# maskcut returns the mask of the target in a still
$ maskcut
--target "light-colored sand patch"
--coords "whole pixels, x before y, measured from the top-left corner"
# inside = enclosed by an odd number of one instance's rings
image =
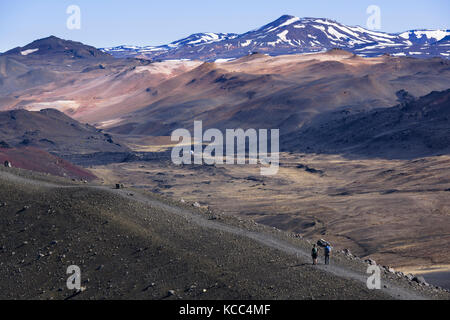
[[[157,62],[153,63],[147,66],[140,66],[135,69],[135,73],[148,72],[155,74],[163,74],[169,76],[178,74],[180,70],[178,69],[183,69],[183,71],[188,71],[204,63],[200,61],[182,60],[165,60],[167,61]]]
[[[38,48],[34,49],[30,49],[22,51],[21,50],[21,55],[26,56],[33,53],[38,51],[40,49]]]
[[[411,274],[425,274],[439,272],[450,272],[450,265],[435,265],[431,266],[421,266],[401,267],[395,270],[400,271],[406,274],[410,273]]]
[[[88,169],[101,180],[104,184],[108,184],[113,185],[117,183],[121,182],[118,176],[115,175],[114,171],[108,168],[104,167],[97,167],[93,168]]]
[[[383,63],[384,58],[382,57],[368,58],[356,57],[349,53],[345,52],[334,53],[328,52],[329,53],[320,52],[322,53],[284,55],[273,57],[266,55],[259,55],[256,57],[248,57],[227,62],[221,62],[220,67],[231,72],[243,72],[256,74],[269,73],[275,69],[282,68],[283,72],[287,72],[298,69],[298,63],[334,61],[342,63],[346,65],[353,66],[371,65]]]
[[[38,102],[32,103],[24,107],[28,110],[31,111],[39,111],[45,109],[51,108],[56,109],[62,112],[73,112],[80,108],[80,104],[78,102],[71,100],[57,100],[59,101],[45,102]]]
[[[116,125],[122,121],[122,119],[120,118],[115,118],[117,119],[113,119],[104,121],[97,123],[96,122],[96,127],[103,129]]]

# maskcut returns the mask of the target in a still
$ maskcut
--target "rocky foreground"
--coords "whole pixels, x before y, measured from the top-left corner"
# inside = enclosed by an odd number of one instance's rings
[[[312,266],[309,257],[310,242],[294,235],[235,218],[221,215],[185,202],[175,203],[167,199],[131,190],[96,186],[12,168],[0,168],[0,259],[1,299],[394,299],[450,299],[449,293],[417,281],[410,281],[403,275],[385,270],[382,274],[382,290],[368,290],[365,281],[367,264],[348,252],[336,253],[330,266]],[[75,264],[81,268],[81,290],[68,290],[66,268]]]

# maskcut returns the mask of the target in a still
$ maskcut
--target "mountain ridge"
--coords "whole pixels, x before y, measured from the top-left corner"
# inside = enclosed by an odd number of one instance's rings
[[[184,59],[211,61],[219,59],[235,59],[246,55],[255,51],[272,55],[277,55],[301,53],[313,53],[325,51],[335,48],[340,48],[365,57],[372,57],[387,54],[402,56],[427,57],[433,57],[437,56],[446,58],[450,56],[448,45],[450,30],[431,30],[419,29],[396,33],[391,33],[369,30],[359,26],[346,26],[332,19],[307,17],[301,18],[290,15],[283,15],[277,19],[256,29],[240,34],[228,33],[197,33],[167,45],[138,47],[139,46],[119,46],[100,49],[116,57],[140,57],[159,60]]]
[[[74,58],[107,58],[112,56],[92,46],[86,45],[80,42],[69,40],[65,40],[52,35],[51,36],[39,39],[36,40],[22,47],[17,47],[9,50],[1,54],[1,56],[29,56],[31,57],[51,54],[56,56],[62,54],[67,57]]]

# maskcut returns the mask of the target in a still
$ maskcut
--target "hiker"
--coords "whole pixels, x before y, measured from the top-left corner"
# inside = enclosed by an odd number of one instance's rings
[[[324,250],[325,258],[325,264],[328,265],[329,263],[330,256],[331,252],[331,248],[330,244],[327,244]]]
[[[4,162],[4,166],[8,168],[11,168],[12,166],[11,162],[7,160]]]
[[[311,255],[313,260],[313,265],[317,265],[318,251],[317,245],[315,243],[312,249]]]

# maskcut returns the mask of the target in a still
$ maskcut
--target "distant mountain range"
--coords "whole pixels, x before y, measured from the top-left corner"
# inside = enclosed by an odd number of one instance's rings
[[[450,30],[414,30],[393,34],[369,30],[358,26],[354,27],[344,25],[332,20],[323,18],[300,18],[288,15],[284,15],[276,20],[258,29],[241,34],[227,33],[197,33],[185,38],[166,45],[156,46],[120,46],[100,49],[116,57],[139,57],[158,60],[185,59],[212,61],[219,59],[235,59],[255,52],[268,54],[273,56],[287,54],[323,52],[335,48],[343,49],[362,56],[371,57],[389,54],[396,56],[437,57],[450,58]]]
[[[263,54],[250,54],[228,63],[176,60],[159,62],[146,59],[126,59],[116,58],[91,46],[51,36],[11,50],[0,56],[0,110],[26,109],[33,112],[49,108],[56,109],[83,123],[88,123],[107,130],[110,134],[167,136],[177,128],[190,128],[195,120],[203,120],[203,128],[281,128],[281,135],[294,135],[307,123],[320,115],[338,110],[367,111],[394,106],[399,99],[397,92],[406,92],[415,97],[422,97],[433,91],[443,91],[449,89],[450,60],[443,57],[426,59],[391,56],[364,58],[342,49],[329,50],[323,53],[286,55],[274,57]],[[27,146],[38,147],[79,164],[67,155],[71,153],[114,152],[127,152],[107,136],[81,124],[65,125],[70,120],[53,121],[46,119],[37,125],[35,121],[25,121],[26,125],[20,131],[10,115],[0,116],[0,139],[12,146]],[[296,17],[270,24],[246,36],[255,38],[259,34],[290,35],[282,29],[302,30]],[[421,46],[433,46],[433,41],[443,35],[429,33],[421,35],[416,31],[397,36],[404,42],[421,39]],[[194,40],[198,43],[212,41],[209,46],[235,40],[244,36],[226,35],[203,37],[197,35]],[[362,34],[352,40],[355,47],[373,41],[374,34]],[[302,146],[303,138],[285,144],[293,148]],[[337,42],[323,36],[320,41],[334,46]],[[65,144],[74,139],[84,141],[78,146]],[[2,137],[9,124],[15,125],[8,134]],[[180,50],[190,42],[185,39],[180,42]],[[432,142],[431,152],[441,152]],[[339,32],[345,31],[334,27],[325,30]],[[313,25],[317,38],[322,31]],[[341,128],[330,128],[331,132],[341,132]],[[12,116],[29,118],[18,112]],[[48,134],[44,134],[43,124],[47,126]],[[306,147],[322,147],[318,141],[315,145]],[[383,44],[394,38],[385,38]],[[281,41],[275,45],[287,45]]]

